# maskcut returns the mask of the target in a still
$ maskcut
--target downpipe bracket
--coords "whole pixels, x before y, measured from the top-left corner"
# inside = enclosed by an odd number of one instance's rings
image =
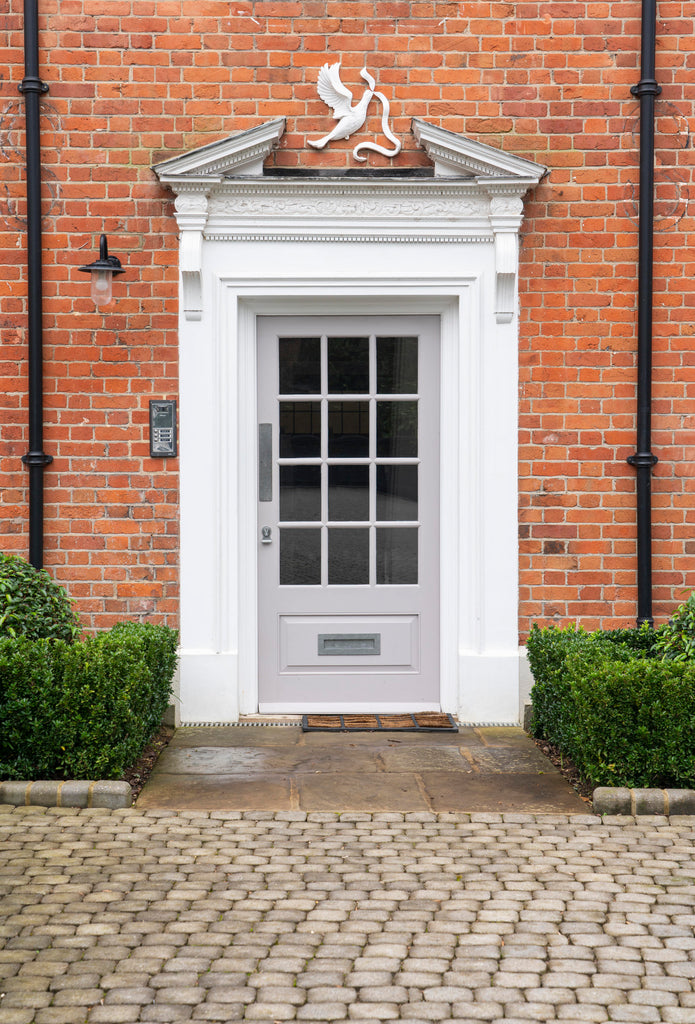
[[[52,456],[42,451],[30,451],[21,457],[21,461],[26,465],[30,467],[35,466],[45,467],[54,461]]]
[[[642,79],[639,83],[631,87],[630,90],[631,94],[637,97],[640,97],[644,95],[650,95],[657,96],[661,94],[662,88],[655,79]]]
[[[650,468],[657,464],[658,460],[658,457],[648,450],[647,452],[638,452],[625,458],[627,463],[637,468]]]
[[[40,78],[33,76],[27,76],[18,84],[17,88],[20,93],[31,93],[46,94],[49,90],[49,85]]]

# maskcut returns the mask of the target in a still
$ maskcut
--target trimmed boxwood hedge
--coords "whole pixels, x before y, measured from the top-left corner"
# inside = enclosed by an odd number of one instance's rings
[[[120,777],[125,769],[134,762],[159,725],[170,698],[176,664],[177,632],[166,627],[150,624],[122,623],[103,633],[70,643],[60,640],[0,637],[0,779],[111,779]]]
[[[0,552],[0,637],[15,637],[24,636],[31,639],[47,638],[60,639],[70,643],[81,634],[80,622],[72,603],[64,589],[50,577],[46,570],[38,570],[21,557]]]
[[[656,631],[648,628],[589,633],[571,626],[564,629],[533,627],[526,646],[535,681],[532,691],[533,712],[531,728],[535,736],[549,740],[573,761],[581,773],[594,785],[689,788],[695,785],[695,661],[663,660],[663,635],[668,626]]]

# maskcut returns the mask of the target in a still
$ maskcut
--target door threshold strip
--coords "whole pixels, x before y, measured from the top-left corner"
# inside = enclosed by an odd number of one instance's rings
[[[395,714],[309,714],[302,716],[302,731],[307,732],[317,731],[330,732],[376,732],[380,731],[413,732],[458,732],[458,726],[450,714],[439,712],[418,712]]]

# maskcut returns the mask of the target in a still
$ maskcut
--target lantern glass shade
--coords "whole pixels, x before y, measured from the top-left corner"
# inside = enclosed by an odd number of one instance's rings
[[[91,299],[98,307],[108,304],[112,298],[112,284],[114,275],[124,273],[120,260],[114,256],[109,256],[106,234],[102,234],[100,238],[99,259],[78,269],[91,275]]]
[[[100,269],[92,272],[91,277],[91,298],[97,306],[105,305],[111,301],[112,297],[112,290],[113,272],[110,270]]]

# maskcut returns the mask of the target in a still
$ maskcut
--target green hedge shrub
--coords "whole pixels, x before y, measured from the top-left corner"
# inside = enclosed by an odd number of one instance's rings
[[[81,629],[79,619],[65,591],[43,570],[38,570],[20,557],[0,553],[0,636],[25,636],[31,639],[48,638],[60,639],[70,643],[80,635]]]
[[[597,631],[597,635],[612,644],[631,651],[634,656],[651,657],[658,657],[657,644],[662,628],[656,630],[644,622],[642,626],[634,628],[623,628],[611,630]]]
[[[695,593],[690,595],[688,599],[678,607],[666,625],[659,630],[655,645],[655,651],[662,659],[683,662],[695,659]]]
[[[169,628],[150,624],[123,623],[108,631],[75,643],[25,637],[0,639],[0,776],[7,779],[66,778],[101,779],[117,778],[134,762],[158,726],[169,701],[176,662],[177,633]]]
[[[634,658],[626,661],[612,660],[597,653],[588,658],[573,653],[567,660],[565,680],[570,693],[569,714],[572,720],[572,735],[567,752],[583,775],[596,786],[659,787],[690,788],[695,785],[695,664],[675,663],[656,659]]]
[[[557,745],[593,785],[690,787],[695,784],[695,662],[663,660],[660,630],[649,629],[586,632],[573,626],[562,629],[533,627],[528,640],[528,655],[535,682],[531,693],[533,705],[532,733]]]
[[[534,680],[531,696],[533,710],[531,724],[531,733],[539,738],[546,738],[568,753],[575,730],[574,716],[571,705],[572,701],[566,669],[567,659],[574,654],[582,658],[592,658],[597,654],[602,654],[607,661],[613,658],[624,662],[633,654],[627,643],[613,640],[603,632],[588,633],[581,627],[577,628],[572,624],[562,629],[552,626],[541,629],[534,623],[527,641],[527,654]]]

